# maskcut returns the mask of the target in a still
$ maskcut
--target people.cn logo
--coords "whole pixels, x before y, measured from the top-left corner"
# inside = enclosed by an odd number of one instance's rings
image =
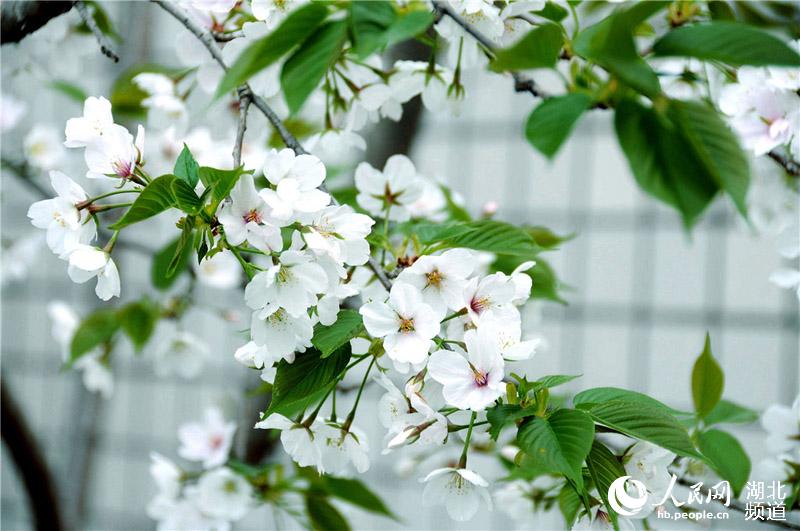
[[[644,507],[647,501],[648,494],[644,484],[640,481],[631,478],[631,476],[621,476],[610,484],[608,492],[608,500],[609,504],[620,516],[629,517],[638,514]],[[636,491],[635,495],[629,494],[628,487],[629,486]]]

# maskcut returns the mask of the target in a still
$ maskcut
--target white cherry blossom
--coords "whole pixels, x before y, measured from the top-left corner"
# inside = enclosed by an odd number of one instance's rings
[[[385,217],[387,210],[389,219],[395,221],[407,221],[410,216],[407,206],[418,200],[422,193],[422,185],[412,161],[403,155],[392,155],[387,161],[382,172],[376,169],[366,162],[359,163],[355,171],[355,183],[359,193],[356,199],[360,206],[375,216]]]
[[[79,244],[87,244],[93,240],[96,234],[96,224],[87,212],[81,211],[75,206],[89,198],[83,188],[63,173],[58,171],[50,171],[51,186],[57,192],[57,197],[36,202],[29,209],[27,214],[34,226],[47,231],[47,243],[49,248],[62,259],[67,259],[69,255]]]
[[[237,521],[244,517],[254,505],[253,488],[245,478],[235,473],[230,468],[222,467],[208,472],[202,475],[189,494],[204,514],[213,518],[228,521]]]
[[[363,265],[368,261],[370,249],[366,238],[375,222],[367,215],[356,213],[349,205],[326,207],[314,215],[308,222],[303,236],[310,249],[319,254],[326,254],[337,262],[349,265]]]
[[[313,257],[308,252],[291,250],[281,253],[280,262],[259,273],[250,281],[245,290],[245,302],[253,309],[258,311],[258,318],[265,319],[282,307],[291,316],[296,318],[306,315],[307,310],[317,302],[317,295],[324,292],[328,284],[328,278],[323,268],[313,261]]]
[[[475,472],[465,468],[457,468],[447,467],[434,470],[420,481],[426,483],[422,497],[424,506],[444,505],[449,516],[456,521],[468,521],[485,505],[488,510],[492,510],[492,501],[487,488],[489,484],[486,480]]]
[[[368,442],[365,434],[360,430],[352,426],[345,432],[341,427],[323,422],[317,422],[315,428],[315,438],[320,447],[322,463],[322,467],[326,473],[337,476],[350,477],[355,473],[364,474],[370,467]]]
[[[184,459],[201,462],[204,468],[211,469],[220,466],[227,460],[231,447],[236,426],[236,422],[226,422],[219,408],[210,408],[205,411],[204,421],[183,424],[178,431],[178,435],[181,445],[177,453]]]
[[[176,84],[172,79],[163,74],[148,72],[144,72],[137,75],[132,79],[133,83],[148,95],[141,103],[142,107],[148,109],[148,125],[160,129],[178,125],[183,128],[188,118],[188,112],[183,100],[178,96]]]
[[[296,155],[293,150],[286,148],[279,151],[273,149],[267,156],[264,166],[264,175],[275,188],[261,190],[260,195],[273,210],[272,215],[278,219],[288,221],[296,214],[308,214],[320,210],[329,204],[331,199],[328,194],[318,189],[325,179],[326,169],[322,162],[315,156],[306,154]]]
[[[57,129],[49,125],[41,124],[36,124],[25,137],[23,143],[23,151],[28,162],[35,167],[44,170],[51,170],[61,165],[65,155],[65,151],[61,141],[61,136]]]
[[[180,488],[182,472],[174,462],[156,452],[150,452],[151,464],[149,469],[159,491],[159,495],[172,499],[178,496],[180,492]]]
[[[474,259],[472,253],[465,249],[451,249],[439,255],[428,255],[422,256],[410,267],[402,271],[397,280],[411,285],[421,292],[423,301],[443,317],[447,309],[457,311],[464,308],[464,300],[463,295],[467,282],[467,278],[473,273],[474,265]]]
[[[242,274],[241,266],[231,251],[227,250],[223,250],[210,258],[206,258],[198,264],[196,261],[192,261],[193,267],[196,273],[199,282],[207,286],[222,290],[235,288],[241,284]]]
[[[543,339],[539,337],[529,340],[521,340],[522,332],[521,319],[493,319],[491,317],[482,321],[481,325],[475,332],[480,335],[485,335],[494,339],[503,358],[508,361],[521,361],[530,359],[543,344]]]
[[[252,14],[257,20],[266,22],[268,28],[272,29],[278,26],[292,10],[305,4],[308,0],[252,0],[251,3]]]
[[[266,346],[271,357],[278,359],[282,358],[291,363],[295,359],[295,351],[304,352],[306,348],[310,347],[313,334],[313,324],[311,318],[306,315],[295,317],[291,316],[285,309],[280,308],[265,317],[260,317],[262,310],[253,312],[251,322],[251,338],[258,345]]]
[[[502,319],[519,318],[519,313],[513,305],[518,293],[518,286],[512,281],[510,277],[500,272],[479,279],[475,277],[469,280],[463,292],[463,307],[467,308],[467,313],[475,325],[479,325],[482,318],[490,315],[494,318]]]
[[[84,283],[96,277],[97,281],[95,293],[101,300],[106,301],[114,297],[120,297],[120,280],[118,270],[109,253],[98,248],[83,244],[78,244],[69,252],[69,260],[68,275],[73,282]]]
[[[359,311],[363,317],[365,327],[372,336],[384,338],[384,347],[387,354],[393,361],[417,365],[424,362],[432,343],[431,339],[439,333],[440,328],[439,319],[434,310],[424,303],[420,292],[409,284],[395,283],[390,293],[388,302],[373,302],[363,305]]]
[[[279,414],[274,413],[256,424],[254,428],[263,429],[276,429],[281,431],[281,442],[285,451],[300,467],[314,466],[320,473],[324,472],[320,444],[314,431]]]
[[[275,224],[275,220],[271,216],[271,210],[259,195],[255,188],[253,176],[249,174],[243,174],[230,192],[230,196],[220,207],[218,217],[224,228],[226,238],[230,244],[239,246],[246,241],[254,247],[265,252],[281,251],[283,245],[280,230]]]
[[[655,500],[661,499],[667,491],[671,478],[671,474],[668,469],[669,465],[675,460],[676,455],[668,450],[644,441],[638,441],[628,450],[623,458],[626,474],[630,475],[632,479],[642,482],[645,486],[651,498]],[[637,518],[647,517],[646,510],[637,514]],[[653,504],[648,504],[649,509],[654,509]]]
[[[66,140],[63,144],[69,148],[87,147],[109,132],[115,124],[113,119],[111,102],[103,97],[90,97],[85,100],[82,117],[72,118],[67,121],[65,131]]]
[[[24,115],[27,107],[25,103],[12,95],[8,94],[3,94],[0,98],[0,132],[5,132],[11,130],[17,125]]]
[[[84,156],[88,170],[86,174],[87,178],[95,178],[100,179],[108,177],[126,179],[134,176],[136,169],[143,163],[144,135],[144,128],[140,125],[135,139],[125,127],[113,123],[102,135],[87,145]]]
[[[184,379],[192,379],[199,375],[206,361],[210,355],[209,347],[206,343],[193,333],[179,329],[177,325],[170,320],[161,320],[156,331],[156,336],[152,342],[156,347],[153,352],[153,359],[155,374],[160,378],[176,375]]]
[[[504,393],[505,385],[502,381],[504,374],[504,363],[495,338],[487,334],[479,334],[475,331],[468,331],[463,338],[467,348],[467,356],[451,350],[440,350],[432,354],[428,363],[428,374],[435,380],[443,385],[442,394],[447,403],[458,408],[482,411]]]
[[[800,449],[800,394],[790,407],[779,404],[770,405],[764,412],[761,419],[762,427],[769,433],[766,441],[769,451],[775,453],[782,453],[789,452],[796,449]]]

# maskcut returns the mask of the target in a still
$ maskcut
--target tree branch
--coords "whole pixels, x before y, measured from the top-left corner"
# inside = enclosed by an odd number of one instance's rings
[[[93,34],[101,48],[102,53],[108,57],[114,62],[119,62],[120,58],[114,50],[113,46],[107,36],[102,33],[89,9],[84,1],[80,0],[75,3],[75,7],[86,25]]]
[[[2,1],[0,5],[0,20],[2,24],[0,31],[0,43],[4,44],[20,42],[25,36],[36,31],[45,25],[51,20],[71,10],[75,2],[69,1],[56,2],[52,1]]]
[[[251,101],[250,95],[245,91],[241,91],[239,95],[239,118],[235,143],[233,150],[233,154],[234,167],[237,168],[242,164],[242,147],[247,124],[247,115]]]
[[[173,3],[163,0],[151,0],[169,13],[199,39],[217,63],[227,72],[228,67],[223,58],[220,49],[211,33],[194,22],[183,9]],[[286,127],[280,118],[263,98],[255,94],[246,82],[239,89],[239,97],[248,96],[254,106],[259,109],[278,132],[286,146],[293,150],[297,154],[308,154],[300,142]],[[368,265],[386,290],[391,290],[392,283],[382,266],[370,256]],[[327,191],[324,182],[320,189]],[[333,204],[339,203],[332,197]]]
[[[781,166],[783,167],[786,172],[793,177],[800,177],[800,163],[799,163],[788,156],[775,150],[773,150],[767,153],[767,155]]]

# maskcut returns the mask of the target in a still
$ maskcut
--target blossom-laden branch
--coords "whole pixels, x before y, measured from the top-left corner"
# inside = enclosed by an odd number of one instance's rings
[[[114,62],[119,62],[120,59],[109,39],[99,28],[89,8],[85,2],[81,1],[76,1],[75,7],[88,29],[91,31],[101,48],[102,53]]]
[[[277,131],[286,146],[291,149],[298,155],[309,154],[299,141],[289,130],[277,114],[263,98],[254,93],[248,84],[244,84],[239,89],[240,106],[243,98],[248,98],[256,108],[260,110]],[[227,71],[228,67],[223,57],[220,49],[211,33],[203,28],[190,18],[187,13],[175,4],[161,0],[151,0],[170,14],[196,36],[223,70]],[[368,265],[386,290],[391,289],[392,283],[382,266],[373,258],[369,256]],[[331,196],[333,204],[338,205],[336,199]],[[327,191],[323,182],[320,190]]]

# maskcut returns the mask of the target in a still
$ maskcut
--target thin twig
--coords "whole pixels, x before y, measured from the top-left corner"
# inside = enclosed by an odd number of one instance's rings
[[[88,28],[94,35],[101,48],[102,53],[115,62],[119,62],[120,58],[114,50],[113,46],[107,36],[99,28],[92,14],[84,1],[77,1],[74,6]]]
[[[781,153],[775,150],[772,150],[766,154],[781,166],[783,167],[788,174],[794,177],[800,177],[800,163]]]
[[[213,31],[212,35],[215,41],[220,42],[228,42],[237,38],[245,36],[242,30],[236,30],[238,31],[225,32]]]
[[[713,498],[713,501],[723,505],[727,508],[745,514],[747,513],[747,506],[736,499],[732,499],[729,504],[724,504],[720,499]],[[770,520],[762,522],[762,523],[774,525],[789,529],[800,530],[800,525],[784,520]],[[684,478],[678,478],[677,483],[685,487],[691,488],[697,483]],[[707,497],[711,489],[706,489],[704,493]]]
[[[489,52],[494,55],[496,51],[496,47],[494,43],[469,23],[457,13],[446,3],[438,0],[433,3],[435,11],[439,14],[448,16],[474,38]],[[517,72],[512,71],[511,74],[514,81],[514,87],[517,92],[529,92],[532,96],[544,99],[550,97],[547,93],[541,90],[531,78]]]
[[[194,22],[181,7],[170,2],[163,0],[151,0],[169,13],[199,39],[217,63],[227,72],[228,67],[223,58],[220,49],[211,33]],[[250,98],[252,104],[262,112],[281,137],[285,145],[299,155],[308,153],[299,141],[286,127],[284,123],[264,99],[254,93],[247,83],[238,88],[240,98],[246,95]],[[377,261],[370,257],[368,265],[386,290],[390,290],[392,285],[391,281],[387,276],[385,271]],[[337,205],[338,203],[331,195],[332,202]],[[319,188],[327,191],[323,183]]]
[[[239,97],[239,118],[235,143],[233,150],[233,155],[234,167],[237,168],[242,164],[242,147],[247,124],[247,115],[251,101],[250,94],[243,90]]]

